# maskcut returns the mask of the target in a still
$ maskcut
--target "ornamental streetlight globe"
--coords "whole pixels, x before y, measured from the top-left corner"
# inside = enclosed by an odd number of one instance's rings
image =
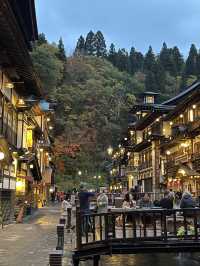
[[[0,161],[4,159],[5,158],[5,154],[2,152],[0,152]]]
[[[82,172],[80,171],[78,171],[78,175],[81,176],[82,174]]]
[[[108,155],[112,155],[113,151],[113,149],[110,145],[107,150],[108,154]]]

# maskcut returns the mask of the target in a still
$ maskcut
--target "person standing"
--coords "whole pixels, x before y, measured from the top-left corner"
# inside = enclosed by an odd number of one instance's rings
[[[82,234],[83,234],[90,229],[90,217],[83,215],[86,215],[90,214],[90,204],[89,200],[90,198],[95,196],[95,193],[91,192],[89,192],[85,189],[83,185],[81,185],[80,188],[80,193],[79,191],[78,195],[80,206],[80,211],[83,216],[83,220],[81,224],[82,228]]]
[[[105,191],[102,192],[102,194],[101,192],[97,198],[97,201],[98,213],[103,213],[107,212],[108,206],[108,197],[105,193]]]

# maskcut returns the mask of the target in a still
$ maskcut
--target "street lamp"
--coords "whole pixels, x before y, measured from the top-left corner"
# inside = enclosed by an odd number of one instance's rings
[[[113,152],[113,149],[110,145],[107,150],[109,156],[110,155],[111,156]]]
[[[82,173],[79,169],[78,174],[80,177],[82,174]]]
[[[5,154],[2,152],[0,152],[0,161],[4,159],[5,158]]]

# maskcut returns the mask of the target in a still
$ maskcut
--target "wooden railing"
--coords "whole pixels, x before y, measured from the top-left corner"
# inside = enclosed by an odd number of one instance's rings
[[[76,218],[76,249],[73,257],[74,265],[79,265],[82,256],[88,257],[115,253],[116,254],[146,252],[166,252],[171,251],[175,252],[182,251],[194,251],[200,250],[200,232],[199,228],[200,210],[199,208],[195,208],[191,209],[176,209],[171,210],[161,209],[137,209],[128,211],[123,209],[109,211],[111,212],[104,213],[82,214],[78,208]]]

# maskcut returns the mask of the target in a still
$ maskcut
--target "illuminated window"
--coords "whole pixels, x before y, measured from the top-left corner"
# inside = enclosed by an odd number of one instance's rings
[[[146,96],[146,103],[151,104],[155,103],[154,102],[154,97],[152,96]]]
[[[194,112],[191,108],[191,110],[189,110],[189,121],[193,122],[194,120]]]

